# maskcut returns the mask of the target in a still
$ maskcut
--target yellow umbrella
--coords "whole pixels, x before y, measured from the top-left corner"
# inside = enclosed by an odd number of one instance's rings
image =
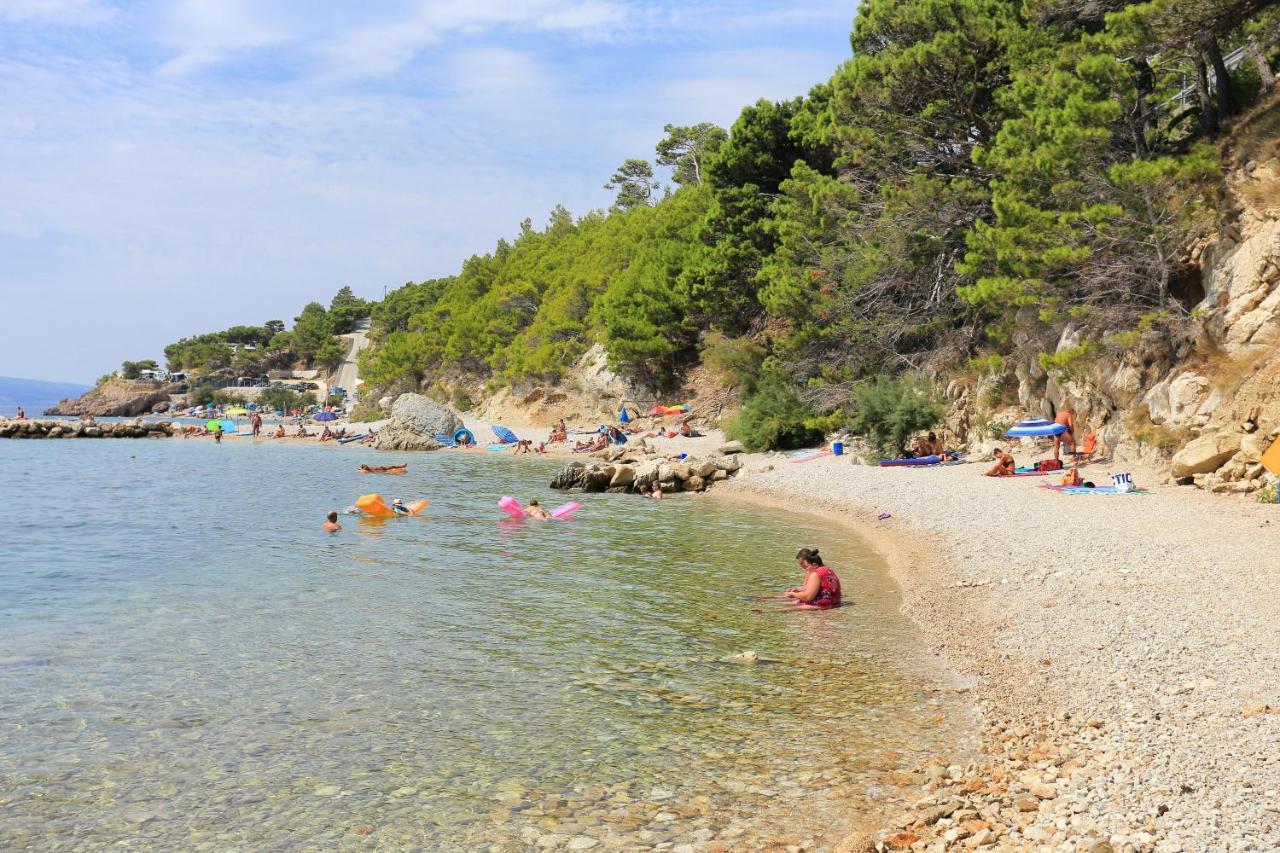
[[[242,407],[234,407],[225,411],[227,415],[236,416],[248,415],[249,411]]]

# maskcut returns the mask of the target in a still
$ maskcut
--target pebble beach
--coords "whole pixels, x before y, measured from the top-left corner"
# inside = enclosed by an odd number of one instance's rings
[[[806,508],[853,527],[883,554],[903,595],[903,609],[924,631],[932,648],[975,684],[973,695],[986,724],[983,760],[957,764],[944,755],[913,769],[922,787],[914,809],[886,815],[874,836],[848,840],[849,851],[876,842],[889,849],[934,850],[976,848],[1112,851],[1272,850],[1280,846],[1280,599],[1280,513],[1275,506],[1160,484],[1158,474],[1125,467],[1148,495],[1067,495],[1038,487],[1057,478],[986,478],[981,463],[913,470],[866,467],[832,456],[796,464],[782,454],[749,456],[741,476],[711,499],[744,499]],[[1109,482],[1105,462],[1082,468],[1085,477]]]

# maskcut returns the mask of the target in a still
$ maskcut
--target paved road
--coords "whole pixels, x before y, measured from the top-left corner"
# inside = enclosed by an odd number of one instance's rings
[[[340,336],[349,342],[349,348],[346,356],[331,378],[330,387],[336,386],[344,388],[350,393],[356,392],[360,381],[356,359],[359,352],[368,346],[367,331],[359,330],[352,333]]]

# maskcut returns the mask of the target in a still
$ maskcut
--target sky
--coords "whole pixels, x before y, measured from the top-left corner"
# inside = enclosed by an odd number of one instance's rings
[[[579,216],[612,202],[603,185],[626,157],[651,157],[664,125],[712,121],[728,127],[747,103],[802,95],[847,59],[855,0],[685,0],[382,0],[372,3],[320,0],[0,0],[0,375],[89,383],[127,359],[162,358],[164,345],[187,335],[280,318],[290,325],[306,302],[327,302],[343,285],[370,299],[404,283],[456,273],[464,259],[516,234],[526,216],[541,225],[558,202]]]

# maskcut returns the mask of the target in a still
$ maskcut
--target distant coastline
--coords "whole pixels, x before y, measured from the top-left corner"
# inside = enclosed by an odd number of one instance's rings
[[[64,398],[81,396],[92,386],[77,383],[59,382],[0,376],[0,417],[12,416],[16,413],[17,407],[21,406],[28,416],[34,416],[55,405]]]

